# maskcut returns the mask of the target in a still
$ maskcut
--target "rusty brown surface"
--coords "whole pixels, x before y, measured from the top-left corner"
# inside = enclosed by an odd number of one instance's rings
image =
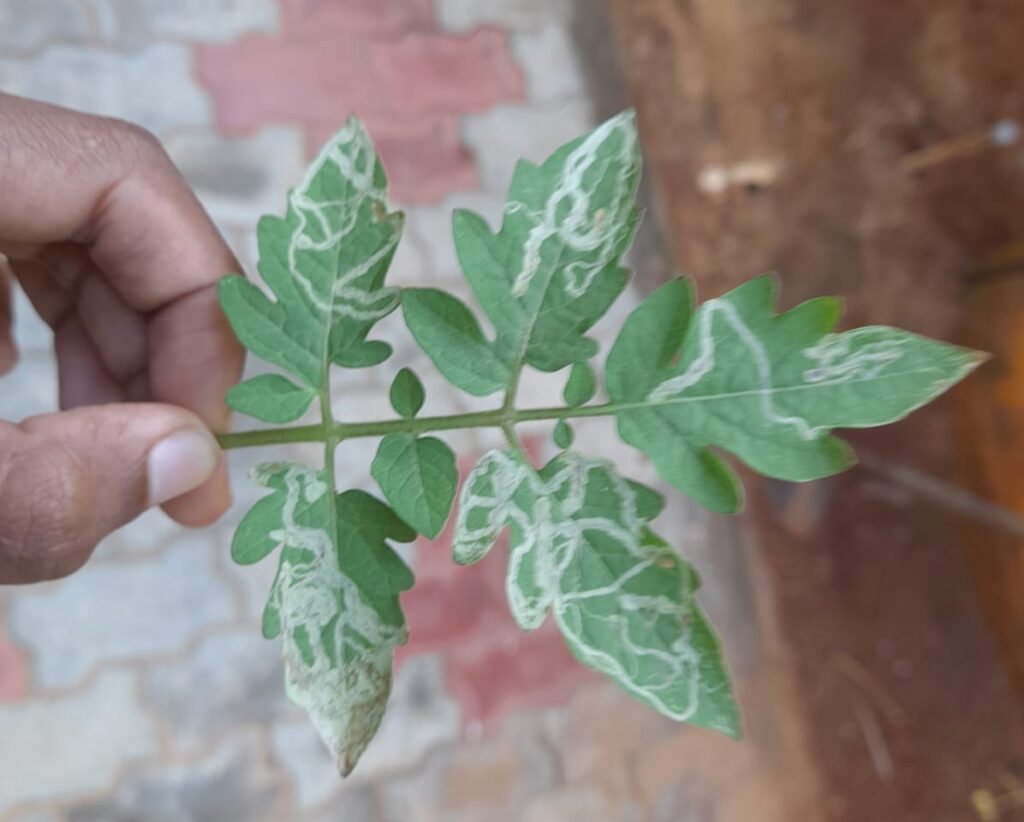
[[[990,344],[1003,354],[957,393],[898,426],[850,437],[873,465],[820,484],[795,487],[747,478],[751,502],[743,524],[754,542],[767,618],[776,623],[783,677],[796,694],[776,708],[798,729],[814,771],[778,777],[815,782],[815,807],[792,808],[793,818],[839,820],[986,820],[1024,818],[1024,716],[1007,671],[1015,650],[1020,658],[1024,573],[1019,540],[1001,529],[974,524],[900,480],[887,467],[919,470],[953,488],[959,463],[972,487],[1002,504],[1021,504],[1021,380],[1008,364],[1024,327],[1023,293],[964,287],[966,274],[1000,249],[1011,257],[1024,237],[1024,146],[997,149],[986,142],[987,129],[1004,117],[1024,122],[1024,2],[952,0],[611,0],[625,67],[639,115],[663,226],[681,268],[694,276],[704,297],[720,292],[766,269],[780,272],[785,305],[821,292],[846,296],[850,323],[891,322],[926,334]],[[1001,412],[990,411],[996,395],[1015,391]],[[993,633],[979,608],[977,590],[982,592]],[[987,318],[1006,311],[998,332]]]
[[[994,361],[956,395],[958,412],[969,446],[960,450],[964,478],[984,497],[1024,516],[1024,323],[1024,266],[1008,269],[995,276],[974,280],[965,291],[965,338],[970,344],[992,353]],[[968,560],[983,603],[1019,691],[1024,694],[1024,537],[993,524],[979,521],[966,524],[963,531]]]

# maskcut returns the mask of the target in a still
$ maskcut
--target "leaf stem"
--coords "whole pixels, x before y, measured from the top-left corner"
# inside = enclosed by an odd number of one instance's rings
[[[232,449],[294,443],[311,443],[383,436],[392,433],[422,434],[432,432],[476,428],[507,428],[523,422],[599,416],[614,414],[617,407],[614,403],[571,408],[566,406],[546,408],[507,410],[502,408],[481,412],[475,412],[456,415],[387,420],[353,423],[338,422],[326,425],[319,424],[223,434],[217,436],[222,448]]]

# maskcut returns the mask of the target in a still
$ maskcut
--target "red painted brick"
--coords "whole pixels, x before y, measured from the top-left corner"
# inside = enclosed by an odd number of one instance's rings
[[[282,0],[282,32],[280,36],[249,35],[227,45],[196,46],[196,70],[200,82],[213,97],[219,127],[228,134],[248,135],[269,123],[297,125],[305,130],[311,155],[352,112],[360,115],[379,144],[398,200],[434,201],[451,191],[476,185],[475,164],[458,136],[458,116],[488,109],[497,104],[522,99],[523,79],[510,54],[505,33],[485,28],[464,36],[437,31],[429,0]]]

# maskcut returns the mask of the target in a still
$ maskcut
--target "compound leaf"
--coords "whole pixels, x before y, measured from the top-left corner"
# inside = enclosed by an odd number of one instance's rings
[[[263,635],[282,638],[290,696],[307,709],[345,774],[349,772],[378,728],[390,690],[393,650],[407,638],[398,595],[413,584],[412,574],[390,544],[440,534],[450,513],[458,479],[453,451],[426,432],[466,425],[501,428],[513,444],[519,421],[556,421],[555,442],[569,450],[574,416],[615,415],[621,438],[648,454],[664,479],[711,509],[735,512],[743,502],[740,483],[719,452],[730,453],[766,476],[807,481],[849,466],[853,454],[831,429],[880,425],[900,419],[962,378],[981,361],[982,355],[892,328],[870,327],[835,334],[839,301],[818,298],[779,315],[771,278],[759,278],[697,308],[691,286],[679,279],[658,289],[629,316],[606,362],[607,405],[590,405],[599,382],[589,363],[598,348],[586,335],[622,292],[628,276],[621,262],[641,218],[634,202],[641,168],[634,118],[626,112],[558,150],[542,164],[517,165],[499,230],[466,210],[452,218],[457,255],[490,328],[484,329],[470,306],[443,291],[419,287],[400,293],[383,282],[401,233],[402,216],[388,211],[385,174],[362,127],[354,119],[328,144],[290,198],[285,218],[264,218],[259,224],[260,272],[268,292],[240,277],[227,277],[220,286],[222,306],[239,338],[249,349],[288,374],[257,377],[231,390],[232,407],[270,423],[301,417],[315,397],[330,411],[330,366],[361,368],[380,364],[392,353],[389,344],[367,338],[375,324],[402,303],[404,320],[416,341],[451,383],[478,397],[506,391],[502,407],[453,418],[419,418],[424,388],[412,372],[403,368],[390,389],[398,419],[293,428],[282,440],[324,436],[326,468],[320,471],[292,462],[262,466],[254,477],[271,491],[241,520],[231,551],[240,564],[258,563],[279,548],[278,569],[263,616]],[[465,480],[455,521],[454,554],[460,564],[477,562],[506,531],[510,550],[506,588],[512,616],[524,630],[536,629],[551,614],[575,656],[666,716],[738,735],[740,723],[717,639],[696,602],[698,575],[650,526],[665,505],[660,493],[619,476],[610,464],[565,450],[538,472],[520,448],[484,454]],[[388,503],[361,491],[333,489],[334,445],[350,437],[383,435],[371,470]],[[525,367],[551,372],[571,368],[562,408],[519,409],[515,394]]]

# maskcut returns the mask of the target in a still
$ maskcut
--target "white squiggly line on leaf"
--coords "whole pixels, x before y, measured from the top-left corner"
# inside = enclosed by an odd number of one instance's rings
[[[392,231],[384,244],[332,283],[330,296],[320,294],[311,279],[305,276],[297,259],[299,251],[323,251],[340,246],[356,228],[363,204],[370,200],[375,210],[386,213],[386,192],[374,185],[376,154],[372,143],[360,124],[353,119],[328,144],[308,170],[301,184],[290,196],[290,204],[300,220],[290,239],[288,250],[289,270],[312,304],[325,313],[366,321],[381,319],[393,310],[399,299],[399,289],[388,287],[371,290],[353,284],[389,255],[399,243],[399,231]],[[326,163],[331,163],[351,188],[352,194],[344,199],[319,201],[310,196],[310,191]],[[316,241],[307,232],[311,218],[316,222],[323,239]],[[337,227],[332,226],[332,215],[338,223]]]
[[[802,416],[785,414],[776,409],[774,402],[773,370],[766,348],[746,323],[734,305],[723,299],[710,299],[703,304],[699,316],[699,353],[685,372],[658,385],[647,396],[654,403],[677,398],[712,372],[715,368],[717,344],[712,330],[716,315],[723,316],[750,354],[754,362],[759,385],[754,393],[758,396],[762,414],[771,423],[794,428],[804,440],[813,440],[829,429],[828,425],[815,426]],[[898,341],[893,339],[891,347],[880,344],[871,351],[857,352],[845,360],[839,358],[849,352],[842,342],[844,335],[829,335],[819,343],[804,350],[806,356],[818,362],[818,366],[805,372],[804,379],[809,383],[821,382],[827,379],[840,382],[867,377],[875,377],[888,366],[903,356]]]
[[[347,771],[357,760],[383,714],[390,681],[391,657],[394,647],[407,641],[407,628],[385,624],[352,581],[338,566],[335,542],[325,529],[306,527],[296,520],[300,502],[314,504],[329,492],[322,476],[308,467],[297,463],[260,466],[253,474],[255,480],[266,486],[274,476],[283,477],[285,499],[282,508],[282,528],[271,532],[271,537],[286,547],[298,549],[311,558],[296,562],[284,555],[271,599],[278,609],[284,633],[288,688],[290,699],[309,710],[312,720],[331,750],[340,752],[342,769]],[[314,661],[309,665],[297,640],[297,630],[304,634]],[[331,656],[325,644],[324,633],[333,623]],[[322,676],[336,670],[342,677],[339,682]]]
[[[629,182],[637,146],[637,138],[632,114],[625,114],[608,121],[590,134],[567,158],[559,186],[549,195],[542,213],[537,215],[521,203],[510,202],[506,210],[508,214],[523,210],[535,224],[530,231],[525,245],[522,267],[513,284],[513,292],[518,298],[526,294],[542,263],[541,251],[545,242],[555,236],[575,252],[600,252],[596,261],[577,261],[563,267],[564,293],[573,298],[579,298],[589,289],[594,279],[614,257],[614,248],[621,233],[624,215],[633,206]],[[623,169],[616,177],[611,213],[603,208],[592,209],[591,200],[600,184],[607,180],[604,172],[592,175],[591,191],[586,189],[585,175],[595,167],[600,149],[616,134],[621,141],[616,158]]]
[[[880,333],[877,329],[867,328],[850,331],[843,334],[826,334],[819,343],[804,350],[804,355],[817,363],[815,367],[806,370],[803,375],[807,383],[818,383],[826,380],[838,382],[846,380],[875,378],[889,365],[902,357],[905,340],[893,338],[878,339],[851,353],[851,347],[855,340],[863,336],[877,337]]]
[[[644,523],[637,511],[634,493],[608,463],[567,453],[559,470],[546,481],[522,461],[504,451],[492,451],[482,457],[464,486],[456,526],[456,555],[478,559],[481,543],[491,544],[506,525],[512,527],[516,537],[510,551],[507,585],[510,608],[524,629],[538,628],[551,607],[563,632],[588,664],[608,674],[670,716],[683,722],[698,711],[701,682],[700,658],[689,639],[689,618],[694,606],[687,585],[679,591],[679,598],[627,593],[623,589],[631,581],[658,564],[658,555],[642,541]],[[586,532],[599,533],[619,545],[637,561],[610,584],[584,590],[566,590],[567,574],[582,550],[587,550]],[[592,473],[601,472],[611,482],[620,521],[598,516],[578,517],[585,504]],[[638,645],[628,616],[651,623],[662,617],[669,618],[680,635],[667,650]],[[624,657],[634,663],[629,671],[623,661],[586,643],[581,620],[585,612],[587,619],[603,623],[629,653]],[[658,692],[681,685],[685,690],[684,708],[672,707]],[[604,597],[615,597],[617,613],[596,615],[587,605]],[[656,659],[664,669],[662,674],[640,673],[635,666],[640,658]],[[527,510],[516,503],[525,484],[530,505]],[[531,573],[523,578],[526,561],[532,559]],[[471,528],[469,522],[480,517],[483,523]],[[676,565],[676,572],[688,573],[683,565]],[[529,582],[529,594],[521,587]]]

